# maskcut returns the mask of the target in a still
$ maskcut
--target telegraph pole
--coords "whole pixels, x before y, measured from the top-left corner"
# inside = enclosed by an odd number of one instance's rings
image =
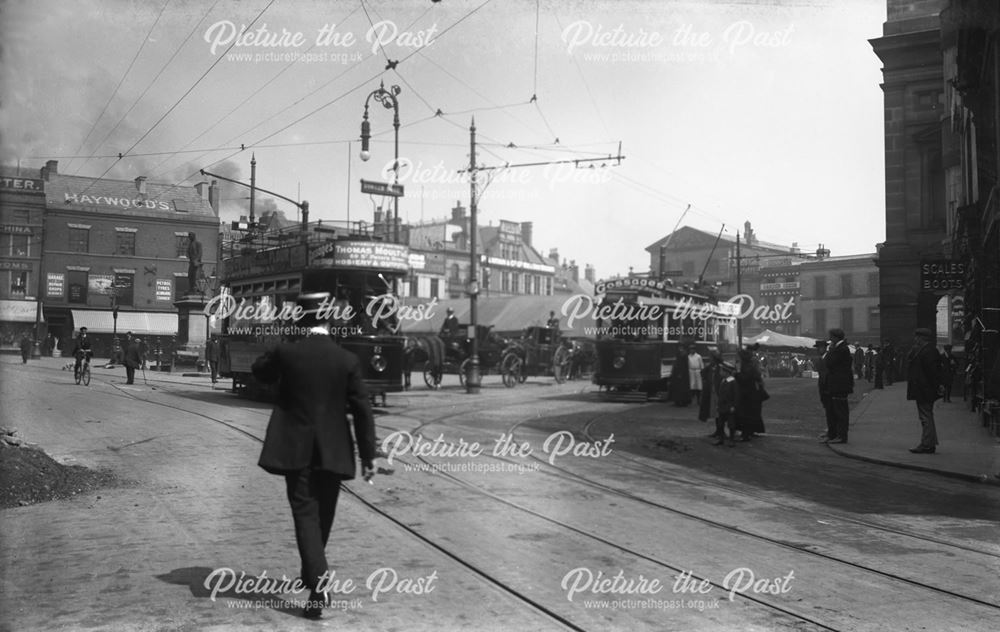
[[[477,215],[477,194],[476,137],[476,129],[473,115],[470,128],[470,246],[469,293],[470,297],[470,322],[471,354],[466,386],[468,394],[476,394],[480,392],[481,380],[478,347],[478,328],[477,299],[479,290],[478,283],[477,260],[477,234],[478,230]]]

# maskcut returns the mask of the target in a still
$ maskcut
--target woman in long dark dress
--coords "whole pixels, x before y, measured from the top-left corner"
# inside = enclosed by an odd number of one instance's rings
[[[752,354],[746,350],[740,350],[739,355],[739,370],[735,376],[737,384],[736,407],[736,424],[741,433],[741,441],[748,441],[756,434],[765,432],[764,423],[762,417],[762,410],[764,387],[762,377],[753,360]]]
[[[676,406],[681,407],[687,407],[691,402],[692,397],[691,392],[687,351],[685,347],[681,347],[673,365],[671,375],[671,398]]]

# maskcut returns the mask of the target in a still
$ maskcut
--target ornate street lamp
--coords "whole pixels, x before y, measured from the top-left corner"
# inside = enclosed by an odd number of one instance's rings
[[[393,166],[394,178],[394,184],[398,184],[399,164],[399,129],[400,125],[398,95],[402,91],[398,85],[394,85],[387,91],[384,86],[384,82],[380,82],[380,87],[369,94],[365,102],[363,118],[361,126],[361,137],[362,145],[360,153],[361,160],[368,161],[371,156],[369,145],[371,136],[369,117],[369,102],[373,98],[387,109],[392,109],[394,113],[393,123],[394,133],[394,162]],[[394,200],[393,235],[393,243],[399,243],[399,215],[398,211],[399,197],[395,195]]]

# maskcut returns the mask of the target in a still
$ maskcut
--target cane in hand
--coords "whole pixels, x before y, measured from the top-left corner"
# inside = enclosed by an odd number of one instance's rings
[[[146,376],[145,369],[145,362],[144,362],[140,365],[142,372],[145,386],[149,384],[148,383]]]

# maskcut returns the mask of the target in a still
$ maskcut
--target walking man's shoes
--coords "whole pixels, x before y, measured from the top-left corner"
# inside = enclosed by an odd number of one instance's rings
[[[936,450],[934,446],[926,447],[928,446],[918,446],[909,450],[911,453],[920,454],[934,454]]]

